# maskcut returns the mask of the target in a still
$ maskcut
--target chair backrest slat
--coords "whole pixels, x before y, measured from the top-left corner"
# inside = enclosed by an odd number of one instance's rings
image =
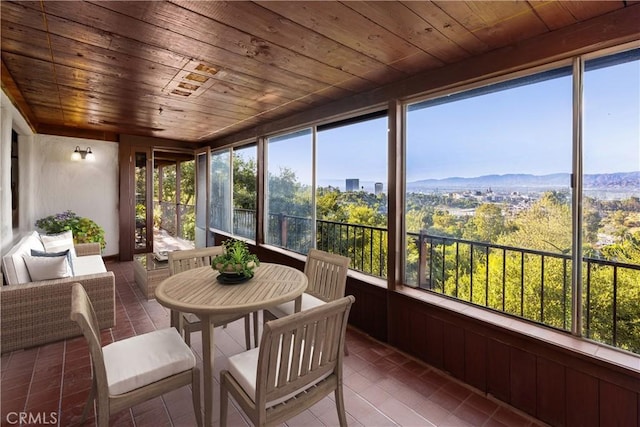
[[[168,257],[170,275],[172,275],[195,268],[207,266],[211,265],[212,260],[217,256],[224,253],[224,246],[214,246],[210,247],[185,250],[181,250],[169,252]]]
[[[108,390],[106,372],[97,317],[90,300],[86,292],[80,283],[75,283],[72,288],[72,292],[71,311],[70,318],[79,325],[88,343],[94,370],[95,379],[98,390],[98,394],[108,395]]]
[[[326,302],[332,301],[344,296],[345,292],[347,274],[350,261],[348,257],[330,253],[315,249],[310,249],[307,258],[304,271],[308,278],[308,286],[306,292]]]
[[[272,402],[324,377],[334,375],[341,376],[341,369],[347,321],[351,305],[355,299],[352,295],[329,303],[266,323],[260,345],[257,378],[256,403]]]

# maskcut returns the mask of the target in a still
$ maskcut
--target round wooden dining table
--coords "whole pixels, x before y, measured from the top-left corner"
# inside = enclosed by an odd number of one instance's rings
[[[232,314],[242,315],[278,305],[295,299],[295,311],[301,311],[301,298],[308,284],[306,275],[297,269],[279,264],[261,263],[256,269],[254,277],[244,283],[232,284],[225,284],[218,281],[218,272],[209,267],[191,269],[168,277],[159,284],[155,291],[156,300],[162,305],[176,311],[195,314],[201,320],[202,328],[204,394],[204,426],[212,425],[213,408],[213,387],[214,329],[217,318],[223,319]]]

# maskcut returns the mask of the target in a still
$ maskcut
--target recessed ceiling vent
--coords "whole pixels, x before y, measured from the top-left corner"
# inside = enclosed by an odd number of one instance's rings
[[[216,83],[217,80],[210,78],[219,72],[217,68],[192,59],[185,65],[163,89],[163,92],[182,98],[194,98],[199,96]]]

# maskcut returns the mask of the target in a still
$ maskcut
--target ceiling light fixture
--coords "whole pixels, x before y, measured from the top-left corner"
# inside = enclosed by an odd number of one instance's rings
[[[71,156],[71,160],[75,161],[84,160],[91,161],[95,161],[95,157],[90,147],[89,148],[88,146],[86,150],[80,150],[80,146],[76,146],[74,151]]]

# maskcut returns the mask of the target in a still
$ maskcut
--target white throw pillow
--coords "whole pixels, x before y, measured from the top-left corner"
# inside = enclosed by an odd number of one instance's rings
[[[66,256],[41,257],[24,255],[23,258],[29,272],[32,281],[37,281],[71,277],[72,275],[70,267]]]
[[[75,258],[76,257],[73,240],[73,236],[71,231],[67,231],[58,234],[50,235],[40,235],[41,240],[47,253],[54,253],[61,252],[66,250],[70,250],[71,256]]]
[[[75,276],[73,260],[71,253],[69,249],[59,252],[47,252],[31,249],[30,255],[33,257],[52,257],[65,256],[69,264],[72,276]]]

